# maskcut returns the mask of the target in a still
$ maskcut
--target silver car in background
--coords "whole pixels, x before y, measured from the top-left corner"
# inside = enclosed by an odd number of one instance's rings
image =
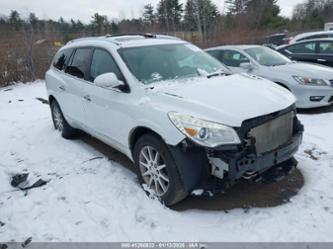
[[[333,38],[333,30],[326,30],[326,31],[308,32],[297,35],[291,39],[289,40],[289,44],[293,44],[302,41],[314,39],[331,38]]]
[[[333,69],[328,67],[306,63],[301,63],[292,61],[283,55],[267,47],[255,45],[240,45],[238,46],[223,46],[206,49],[208,53],[229,67],[232,72],[239,73],[246,73],[256,75],[270,80],[284,87],[290,91],[296,96],[297,100],[296,104],[297,108],[311,108],[327,106],[333,103]]]

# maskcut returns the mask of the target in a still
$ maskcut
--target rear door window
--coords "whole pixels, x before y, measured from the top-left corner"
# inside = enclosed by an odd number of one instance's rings
[[[319,53],[322,54],[328,54],[333,55],[333,42],[320,42],[319,47]]]
[[[69,60],[70,57],[73,51],[73,49],[64,49],[60,51],[55,55],[53,62],[53,66],[57,69],[61,71],[65,69],[68,64]]]
[[[298,54],[312,54],[316,53],[316,42],[307,42],[309,43],[305,43],[297,44],[293,45],[287,48],[287,50],[293,53]]]
[[[249,59],[242,54],[236,51],[228,50],[226,50],[223,54],[221,60],[222,62],[228,66],[233,67],[240,67],[240,64],[243,63],[248,63],[250,62]]]
[[[115,74],[119,80],[124,81],[124,79],[116,63],[110,53],[105,50],[101,49],[94,49],[94,52],[92,57],[92,61],[90,69],[89,81],[93,82],[97,76],[98,76],[105,73],[109,73],[111,72]]]
[[[89,69],[91,58],[92,50],[94,49],[90,48],[77,48],[75,52],[72,60],[70,65],[66,69],[66,73],[70,74],[78,78],[87,80],[89,75],[88,71]]]

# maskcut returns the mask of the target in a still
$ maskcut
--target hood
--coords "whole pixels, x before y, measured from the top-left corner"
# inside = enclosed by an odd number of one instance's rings
[[[250,76],[234,74],[234,75],[214,77],[209,79],[202,77],[193,78],[192,80],[154,84],[153,88],[149,90],[152,98],[157,98],[155,108],[163,108],[165,112],[173,111],[220,123],[234,127],[240,127],[243,121],[253,118],[273,113],[287,108],[295,103],[295,97],[287,90],[267,80],[262,79],[255,76]]]
[[[274,67],[282,73],[287,73],[293,76],[299,76],[317,78],[327,80],[332,80],[333,78],[333,70],[332,68],[320,65],[307,63],[302,63],[294,62],[296,63],[292,63]]]

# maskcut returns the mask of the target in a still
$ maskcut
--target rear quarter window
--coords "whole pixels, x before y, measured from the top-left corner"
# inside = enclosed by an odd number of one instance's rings
[[[53,60],[52,66],[61,71],[65,69],[68,64],[69,60],[70,57],[73,51],[73,49],[64,49],[60,51],[55,55],[55,56]]]
[[[88,79],[88,70],[90,66],[91,59],[91,55],[93,50],[92,48],[77,48],[73,56],[73,58],[70,65],[66,67],[66,73],[67,73],[78,78],[84,79]]]

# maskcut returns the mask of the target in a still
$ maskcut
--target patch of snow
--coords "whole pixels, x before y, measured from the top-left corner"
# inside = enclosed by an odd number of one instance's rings
[[[32,242],[41,241],[264,241],[331,241],[333,237],[333,131],[333,113],[313,115],[298,115],[305,126],[304,142],[296,156],[299,161],[299,167],[305,178],[305,185],[289,203],[272,208],[253,208],[246,211],[242,209],[235,209],[228,212],[218,211],[189,210],[180,212],[169,209],[145,194],[132,172],[115,162],[108,160],[99,152],[80,140],[64,140],[53,128],[48,105],[43,104],[35,98],[47,98],[43,81],[29,84],[13,86],[11,91],[0,90],[0,220],[4,225],[0,227],[0,241],[23,241],[32,236]],[[31,184],[40,178],[50,180],[47,185],[25,192],[17,190],[10,185],[10,177],[17,172],[29,172]],[[312,150],[317,160],[312,160],[306,150]],[[88,160],[98,156],[99,160]]]
[[[37,40],[34,44],[35,45],[39,45],[47,41],[45,40],[47,39],[39,39],[41,40]]]
[[[201,83],[201,81],[203,77],[201,76],[197,76],[193,77],[188,77],[180,79],[178,78],[173,79],[169,79],[161,81],[150,83],[152,84],[145,85],[145,88],[150,90],[153,92],[160,92],[166,90],[174,90],[179,89],[182,85],[187,84],[196,84]]]
[[[199,189],[192,191],[192,194],[196,196],[201,196],[204,192],[204,190],[202,189]]]
[[[163,76],[161,75],[157,72],[153,73],[152,72],[151,77],[152,81],[159,81],[163,79]]]

